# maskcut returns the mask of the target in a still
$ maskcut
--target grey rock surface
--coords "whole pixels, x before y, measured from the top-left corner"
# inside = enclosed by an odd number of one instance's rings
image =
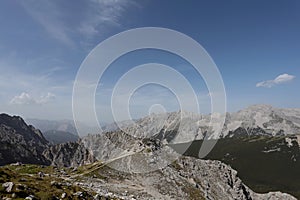
[[[42,152],[49,146],[49,142],[47,141],[39,130],[30,125],[27,125],[21,117],[17,116],[10,116],[6,114],[0,114],[0,165],[3,165],[11,163],[19,162],[41,164],[46,164],[48,161],[42,156]]]

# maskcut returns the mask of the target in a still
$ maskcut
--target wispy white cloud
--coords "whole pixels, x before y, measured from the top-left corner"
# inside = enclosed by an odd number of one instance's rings
[[[80,11],[76,12],[69,12],[68,8],[61,8],[60,1],[44,1],[31,0],[27,1],[22,1],[23,6],[30,16],[40,24],[52,37],[65,44],[73,47],[77,43],[73,38],[82,37],[85,39],[89,39],[97,35],[107,32],[107,29],[114,27],[122,27],[122,22],[124,22],[124,16],[129,7],[138,7],[136,2],[131,0],[91,0],[83,1],[84,5]],[[87,44],[82,39],[79,44]]]
[[[87,36],[93,36],[102,32],[109,26],[118,27],[122,26],[121,23],[122,20],[127,8],[129,8],[133,6],[137,6],[137,5],[134,1],[126,0],[92,0],[88,1],[89,12],[85,20],[82,21],[78,29],[81,33]]]
[[[28,62],[21,62],[14,58],[0,57],[0,110],[7,113],[29,117],[42,118],[48,118],[51,114],[52,119],[68,118],[72,118],[72,109],[71,105],[72,97],[72,90],[73,80],[69,80],[68,78],[62,78],[60,74],[65,74],[65,68],[63,67],[64,63],[48,61],[50,59],[43,59],[38,61]],[[21,66],[24,70],[20,70]]]
[[[55,99],[55,95],[49,92],[48,91],[47,95],[43,95],[38,98],[35,98],[33,97],[29,94],[25,92],[22,92],[21,94],[14,97],[13,97],[9,103],[12,105],[40,105],[48,103],[53,100]]]
[[[54,2],[55,1],[40,1],[33,0],[29,1],[22,1],[22,4],[25,9],[32,18],[42,25],[49,34],[56,39],[68,45],[73,46],[74,46],[74,43],[70,37],[68,32],[68,28],[65,23],[64,25],[62,18],[63,18],[63,13],[59,12],[59,10]]]
[[[52,101],[57,97],[52,93],[49,92],[45,95],[43,95],[38,99],[35,101],[39,104],[45,104],[50,102]]]
[[[20,94],[21,95],[16,96],[11,99],[10,104],[26,105],[35,104],[36,102],[28,93],[24,92]]]
[[[24,91],[30,91],[33,93],[37,94],[41,93],[45,91],[49,91],[55,93],[57,92],[51,89],[51,87],[62,86],[66,86],[66,81],[57,81],[57,77],[66,69],[60,66],[64,64],[58,64],[48,59],[43,59],[39,61],[26,62],[22,63],[15,58],[6,58],[0,57],[0,85],[1,91],[9,94],[13,94],[18,93]],[[21,66],[26,70],[20,70]]]
[[[293,81],[291,80],[295,79],[295,76],[291,75],[284,73],[286,74],[282,74],[278,76],[274,79],[272,80],[268,80],[260,82],[256,84],[256,87],[263,87],[270,88],[276,85],[277,85],[288,82]]]

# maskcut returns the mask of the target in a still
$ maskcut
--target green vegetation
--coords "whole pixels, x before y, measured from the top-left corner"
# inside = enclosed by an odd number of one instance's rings
[[[261,193],[272,191],[282,191],[291,194],[300,199],[300,150],[298,144],[291,147],[287,146],[284,136],[277,137],[261,136],[240,136],[238,137],[219,139],[216,145],[206,158],[207,159],[218,160],[222,161],[238,171],[238,175],[246,185],[256,192]],[[190,145],[189,149],[183,154],[188,156],[197,157],[202,141],[195,141],[192,143],[171,145],[176,150],[184,149],[184,145]]]
[[[71,177],[74,177],[79,178],[83,176],[86,177],[92,177],[100,179],[105,179],[107,178],[102,175],[101,176],[100,169],[107,167],[106,166],[106,165],[99,161],[92,164],[80,166],[76,171],[74,175]]]
[[[65,168],[59,169],[49,166],[31,165],[27,165],[11,166],[7,165],[7,166],[0,167],[0,198],[7,197],[15,197],[12,199],[23,199],[30,195],[34,195],[35,199],[53,199],[60,198],[63,193],[67,193],[65,199],[83,199],[79,196],[74,196],[73,194],[79,191],[83,193],[85,197],[93,195],[78,186],[67,181],[67,175],[63,177],[61,171],[65,174],[70,174],[72,173],[70,169]],[[11,192],[7,192],[1,185],[6,182],[13,182],[14,184],[13,188]],[[42,176],[38,175],[42,171]]]
[[[171,164],[171,166],[175,169],[177,170],[175,171],[178,171],[182,169],[182,167],[176,162],[178,161],[173,161]]]

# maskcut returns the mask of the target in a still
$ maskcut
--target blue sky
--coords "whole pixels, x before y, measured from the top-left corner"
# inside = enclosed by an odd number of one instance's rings
[[[72,119],[72,89],[77,71],[86,56],[98,43],[117,33],[133,28],[144,27],[161,27],[173,29],[189,36],[201,44],[211,56],[221,72],[226,90],[228,111],[235,111],[250,105],[260,103],[269,104],[279,107],[300,107],[300,95],[299,91],[300,81],[300,2],[296,0],[279,1],[267,0],[259,0],[243,1],[236,0],[222,1],[211,0],[203,1],[190,1],[168,0],[164,1],[154,0],[137,1],[119,0],[94,0],[62,1],[58,0],[40,1],[29,0],[25,1],[5,0],[0,2],[0,111],[23,116],[27,118],[62,119]],[[106,73],[98,88],[96,98],[98,113],[107,122],[111,121],[111,117],[108,113],[111,91],[113,86],[121,75],[132,67],[142,63],[155,62],[162,63],[173,67],[185,75],[191,82],[201,102],[199,107],[205,112],[209,112],[209,100],[208,92],[201,77],[197,77],[189,64],[173,55],[155,50],[147,50],[126,55],[116,61]],[[133,95],[133,100],[130,107],[134,118],[144,116],[152,104],[164,104],[169,112],[178,109],[175,97],[167,89],[155,86],[148,86]]]

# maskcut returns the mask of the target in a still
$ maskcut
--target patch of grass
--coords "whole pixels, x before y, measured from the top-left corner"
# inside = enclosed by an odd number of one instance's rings
[[[146,152],[148,153],[152,152],[151,148],[146,148]]]
[[[0,167],[0,180],[2,183],[12,181],[14,185],[12,192],[8,194],[0,185],[0,197],[11,197],[14,192],[17,196],[16,200],[18,198],[23,199],[30,195],[34,195],[37,199],[51,199],[54,197],[60,197],[62,193],[67,193],[67,199],[76,199],[78,198],[71,195],[79,191],[85,192],[84,189],[65,180],[53,174],[58,173],[56,169],[52,167],[48,166],[30,165],[22,165],[20,166],[6,166]],[[42,172],[45,174],[51,174],[41,178],[38,176],[38,172]],[[70,174],[70,169],[60,169]]]
[[[172,167],[177,171],[181,170],[182,168],[178,163],[177,161],[173,161],[170,165]]]

